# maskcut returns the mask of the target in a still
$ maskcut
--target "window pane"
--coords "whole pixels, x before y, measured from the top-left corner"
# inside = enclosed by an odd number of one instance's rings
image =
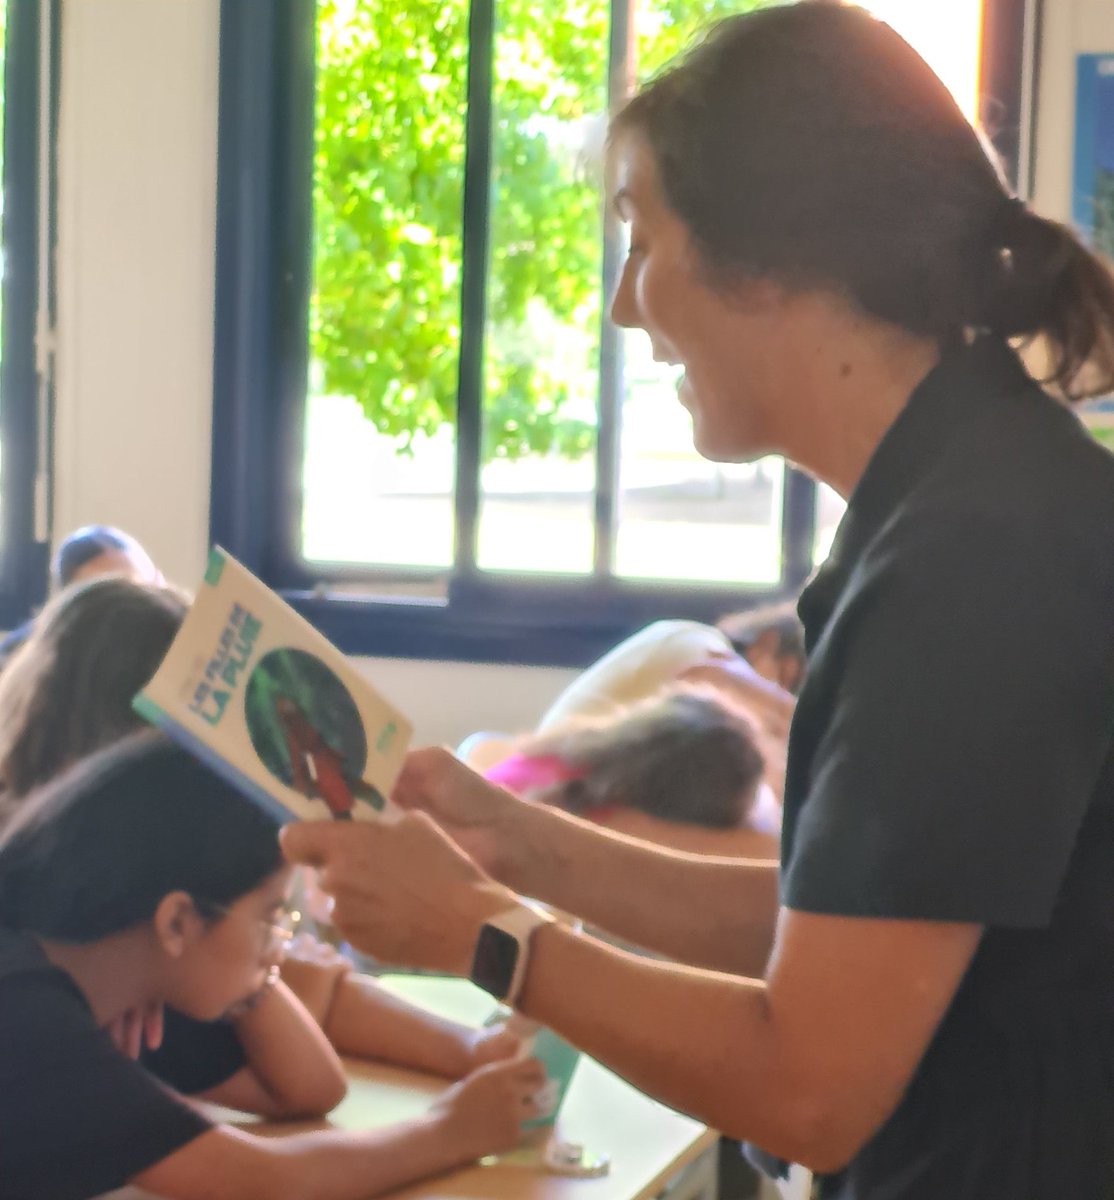
[[[624,334],[625,391],[621,426],[619,520],[616,538],[616,571],[622,576],[769,584],[780,578],[782,463],[773,459],[743,466],[715,464],[701,458],[692,446],[691,420],[677,399],[677,370],[653,361],[648,340],[643,332]],[[709,22],[737,11],[767,7],[771,0],[727,0],[646,0],[635,5],[634,76],[645,82],[686,47]]]
[[[493,197],[487,297],[484,422],[478,562],[482,568],[573,573],[590,572],[593,556],[594,460],[601,302],[601,230],[598,167],[607,104],[608,0],[579,0],[553,8],[542,22],[535,8],[518,0],[497,3],[493,109]]]
[[[775,584],[780,576],[780,555],[783,464],[780,459],[765,459],[755,464],[716,464],[702,458],[693,447],[690,417],[677,398],[677,371],[653,362],[648,338],[633,331],[624,337],[626,394],[623,409],[620,470],[621,491],[616,550],[616,573],[626,577]]]
[[[460,313],[461,214],[467,55],[467,7],[463,0],[376,0],[320,0],[317,11],[317,76],[314,193],[314,282],[310,334],[312,367],[307,405],[302,547],[309,560],[444,567],[451,563],[454,436]]]

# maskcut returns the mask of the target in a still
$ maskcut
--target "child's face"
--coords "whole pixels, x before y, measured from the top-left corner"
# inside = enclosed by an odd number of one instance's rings
[[[210,1021],[220,1019],[256,994],[265,985],[269,972],[281,962],[289,935],[281,929],[293,870],[284,866],[228,907],[224,913],[208,920],[196,919],[179,952],[168,967],[164,1000],[172,1007],[194,1019]]]

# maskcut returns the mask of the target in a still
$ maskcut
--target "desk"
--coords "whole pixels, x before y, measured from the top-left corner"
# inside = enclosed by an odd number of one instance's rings
[[[717,1133],[647,1097],[592,1060],[582,1057],[566,1096],[558,1126],[559,1135],[611,1156],[611,1172],[601,1179],[572,1179],[546,1174],[537,1165],[538,1148],[532,1144],[488,1164],[472,1166],[390,1193],[390,1200],[650,1200],[666,1195],[671,1200],[715,1200]],[[379,1127],[416,1116],[449,1084],[442,1079],[377,1063],[349,1060],[349,1094],[330,1115],[326,1125],[353,1130]],[[492,999],[465,981],[428,977],[384,976],[381,982],[393,991],[446,1016],[471,1023],[480,1023],[492,1009]],[[323,1123],[259,1125],[257,1131],[271,1135],[324,1127]],[[141,1200],[143,1194],[132,1188],[112,1194],[114,1200]],[[243,1121],[239,1114],[219,1112],[219,1118]]]

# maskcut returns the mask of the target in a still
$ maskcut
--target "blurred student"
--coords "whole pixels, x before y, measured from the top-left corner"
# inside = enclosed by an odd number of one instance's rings
[[[676,685],[607,717],[569,722],[563,727],[520,740],[512,754],[484,772],[487,778],[530,800],[554,805],[613,830],[687,852],[746,857],[776,857],[779,810],[755,812],[766,763],[753,720],[712,688]]]
[[[806,663],[803,626],[797,613],[796,599],[778,604],[743,610],[723,616],[715,626],[728,637],[736,653],[742,657],[763,677],[793,695],[797,694],[803,681]]]
[[[43,610],[27,642],[0,681],[0,822],[19,812],[31,792],[53,780],[77,761],[144,726],[130,702],[156,670],[183,620],[188,602],[179,591],[114,575],[75,585],[54,597]],[[279,988],[273,1005],[288,1004],[304,1024],[312,1017],[339,1053],[373,1058],[456,1078],[517,1051],[520,1043],[500,1026],[481,1030],[439,1018],[394,996],[372,980],[352,971],[351,963],[302,935],[294,941],[295,952],[282,966],[283,978],[293,994]],[[280,1091],[259,1077],[270,1046],[254,1032],[259,1014],[251,1013],[230,1024],[198,1023],[170,1010],[161,1048],[143,1051],[145,1060],[167,1083],[188,1094],[204,1093],[235,1108],[277,1116],[332,1107],[295,1086]]]
[[[326,1130],[275,1139],[214,1123],[120,1050],[110,1033],[134,1015],[168,1005],[198,1023],[252,1018],[273,1069],[270,1084],[317,1092],[326,1108],[343,1092],[343,1069],[319,1029],[303,1018],[278,977],[285,941],[285,904],[292,873],[281,861],[276,820],[207,768],[156,734],[139,734],[92,756],[26,801],[0,839],[0,1196],[5,1200],[82,1200],[128,1184],[177,1200],[269,1200],[273,1197],[356,1200],[515,1146],[522,1121],[537,1113],[532,1097],[545,1079],[536,1060],[513,1060],[484,1067],[411,1120],[363,1134]]]
[[[88,525],[79,528],[62,539],[53,555],[50,566],[50,592],[55,594],[71,584],[104,575],[121,575],[143,583],[161,584],[165,580],[148,553],[136,539],[122,530],[106,525]],[[34,622],[34,616],[0,640],[0,671],[4,668],[15,651],[26,641]]]

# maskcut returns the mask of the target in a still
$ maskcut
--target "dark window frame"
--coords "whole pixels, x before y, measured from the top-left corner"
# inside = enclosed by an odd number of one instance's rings
[[[570,578],[516,575],[476,569],[474,551],[478,511],[489,168],[494,0],[471,0],[466,138],[461,343],[458,392],[454,567],[450,572],[345,567],[310,570],[298,554],[297,537],[311,276],[313,115],[315,28],[313,0],[222,0],[221,17],[211,534],[348,652],[397,657],[584,666],[642,624],[666,616],[712,621],[727,611],[795,595],[811,570],[817,488],[808,477],[786,468],[782,501],[782,579],[774,587],[626,580],[609,575],[611,535],[615,519],[616,389],[608,384],[618,365],[617,339],[605,333],[601,345],[601,397],[597,468],[595,575]],[[982,71],[1001,97],[998,146],[1015,181],[1022,140],[1024,27],[1036,0],[986,0],[986,28],[999,31],[992,47],[985,38]],[[618,269],[618,236],[614,225],[604,231],[604,287]],[[444,598],[398,596],[397,580],[416,584],[444,581]],[[611,78],[623,77],[624,28],[612,23]]]
[[[3,311],[0,329],[3,351],[0,363],[0,444],[3,448],[3,466],[0,475],[0,628],[13,628],[43,599],[46,590],[50,519],[49,450],[52,392],[53,283],[47,262],[46,322],[39,323],[40,229],[40,187],[53,200],[56,102],[49,105],[50,128],[46,163],[41,163],[41,33],[44,4],[50,21],[50,88],[56,89],[60,8],[58,0],[7,0],[4,61],[3,184]],[[53,245],[53,206],[51,202],[48,244]]]

